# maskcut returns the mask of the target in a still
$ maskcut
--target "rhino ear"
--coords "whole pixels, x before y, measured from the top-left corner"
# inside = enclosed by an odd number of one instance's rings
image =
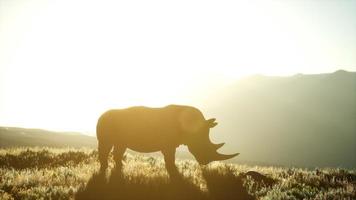
[[[212,119],[206,120],[206,124],[207,124],[209,128],[211,128],[215,127],[218,123],[214,121],[217,119],[213,118],[210,118]]]

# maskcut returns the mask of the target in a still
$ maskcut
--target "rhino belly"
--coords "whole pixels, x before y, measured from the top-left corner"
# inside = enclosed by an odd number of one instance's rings
[[[172,147],[177,147],[178,145],[177,140],[174,136],[172,130],[171,132],[157,129],[153,129],[151,130],[147,129],[138,131],[136,130],[131,130],[119,131],[114,135],[117,135],[116,140],[114,140],[114,144],[124,146],[132,150],[140,152],[153,152],[160,151]]]

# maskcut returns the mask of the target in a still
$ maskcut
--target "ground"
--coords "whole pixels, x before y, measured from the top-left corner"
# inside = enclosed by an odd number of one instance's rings
[[[204,199],[319,199],[356,199],[356,170],[350,170],[335,168],[310,170],[297,168],[266,167],[230,164],[215,162],[204,167],[200,166],[194,160],[176,160],[177,166],[183,177],[170,180],[164,167],[163,159],[149,156],[125,154],[124,166],[122,170],[116,169],[111,159],[110,168],[106,173],[99,173],[99,164],[97,160],[97,151],[92,149],[17,148],[15,149],[0,149],[0,199],[53,199],[114,199]]]

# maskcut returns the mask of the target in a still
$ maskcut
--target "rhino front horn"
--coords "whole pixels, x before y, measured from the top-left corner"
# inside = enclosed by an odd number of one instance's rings
[[[240,154],[238,153],[228,155],[224,154],[216,153],[214,160],[218,160],[216,161],[221,160],[225,160],[230,159]]]

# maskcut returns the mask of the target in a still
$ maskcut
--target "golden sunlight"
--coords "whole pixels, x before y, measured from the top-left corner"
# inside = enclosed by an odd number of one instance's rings
[[[356,7],[356,0],[130,0],[0,0],[0,199],[69,199],[73,200],[102,199],[168,200],[265,199],[356,199]]]
[[[234,81],[243,76],[259,73],[273,75],[290,75],[301,72],[306,73],[333,72],[336,66],[351,66],[356,63],[351,53],[356,51],[352,46],[338,54],[339,48],[334,48],[342,43],[333,42],[336,38],[343,40],[337,33],[326,34],[329,23],[324,18],[324,11],[319,13],[321,20],[318,27],[306,17],[314,14],[309,10],[303,10],[300,4],[292,1],[287,4],[276,1],[241,1],[237,2],[231,1],[189,1],[169,2],[157,0],[153,1],[111,1],[100,3],[96,1],[2,1],[0,15],[0,91],[1,97],[0,108],[1,124],[12,126],[39,127],[52,129],[79,130],[93,131],[93,124],[99,114],[108,108],[135,105],[160,106],[172,103],[184,103],[204,105],[209,102],[202,97],[212,89]]]

